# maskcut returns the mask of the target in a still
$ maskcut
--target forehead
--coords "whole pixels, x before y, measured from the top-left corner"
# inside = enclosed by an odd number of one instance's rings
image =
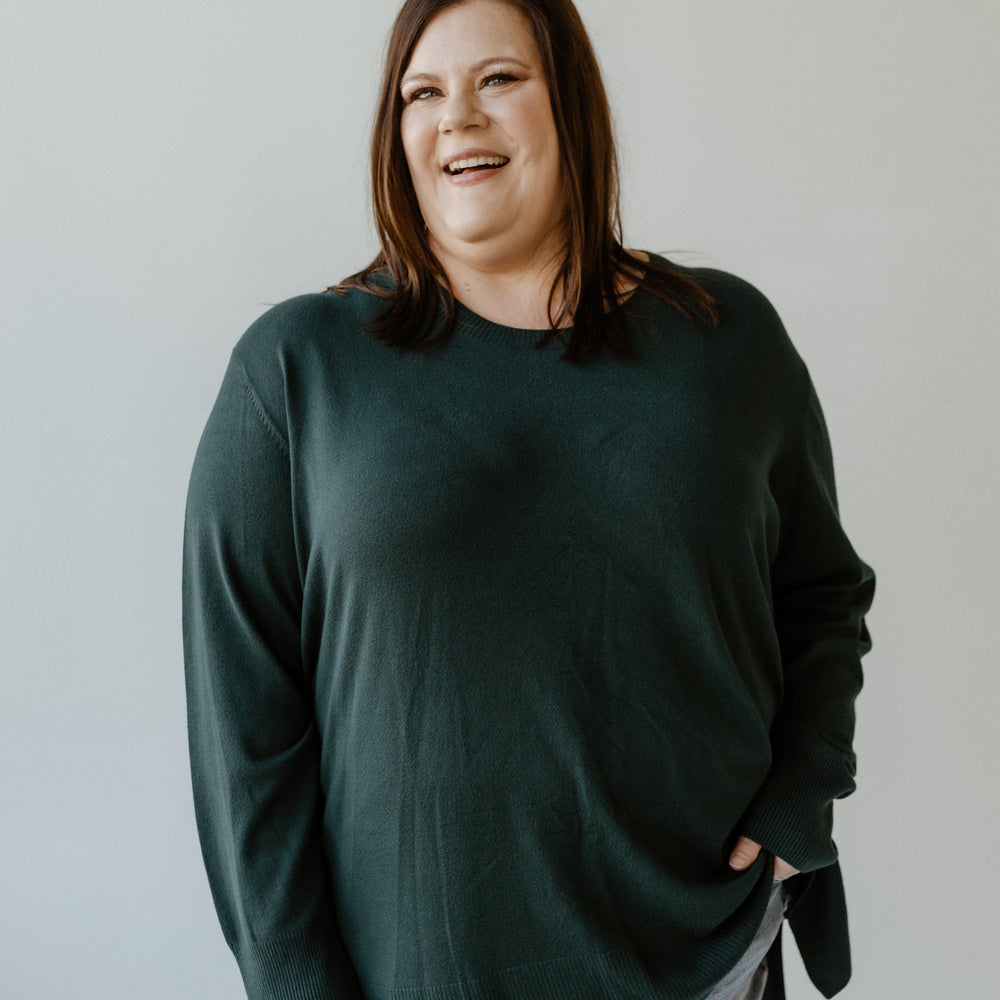
[[[483,59],[509,57],[535,63],[541,60],[530,24],[518,9],[502,0],[467,0],[446,8],[429,21],[418,39],[404,73],[430,72],[442,65]]]

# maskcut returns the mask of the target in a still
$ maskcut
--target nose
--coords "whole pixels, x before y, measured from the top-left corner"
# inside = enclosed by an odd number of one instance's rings
[[[484,127],[486,123],[486,117],[474,93],[460,89],[448,96],[443,108],[439,124],[439,131],[445,133],[464,130],[475,127]]]

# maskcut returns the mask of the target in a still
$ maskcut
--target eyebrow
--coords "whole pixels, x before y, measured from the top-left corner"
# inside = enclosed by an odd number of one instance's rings
[[[527,70],[532,67],[513,56],[496,56],[480,60],[470,67],[471,73],[476,73],[488,66],[498,64],[515,64]],[[400,82],[401,87],[411,82],[422,81],[436,78],[436,74],[422,73],[407,74]]]

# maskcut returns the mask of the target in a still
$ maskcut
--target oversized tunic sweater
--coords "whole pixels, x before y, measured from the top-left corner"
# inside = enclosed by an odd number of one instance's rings
[[[238,342],[197,452],[186,512],[183,593],[190,746],[198,830],[219,919],[253,1000],[700,1000],[737,961],[762,921],[776,854],[802,870],[790,919],[812,979],[828,997],[849,977],[846,918],[832,827],[832,801],[854,789],[853,726],[874,576],[850,545],[838,518],[829,441],[809,375],[767,300],[748,284],[719,271],[691,271],[719,301],[722,324],[700,335],[673,309],[640,288],[624,306],[635,337],[635,359],[566,363],[558,344],[536,348],[541,333],[496,325],[460,306],[456,332],[443,348],[428,352],[390,348],[363,332],[384,302],[365,293],[304,295],[270,309]],[[739,833],[761,842],[766,850],[744,873],[729,869],[727,857]]]

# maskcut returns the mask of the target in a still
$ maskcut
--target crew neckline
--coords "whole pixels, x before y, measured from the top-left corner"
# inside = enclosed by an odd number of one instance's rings
[[[534,329],[508,326],[494,322],[477,313],[455,298],[456,314],[456,333],[460,333],[480,342],[516,347],[535,347],[541,339],[552,332],[549,328]],[[627,298],[617,304],[611,312],[624,309],[632,304],[637,297],[649,293],[643,286],[636,286]],[[566,345],[560,337],[554,336],[545,347],[564,350]],[[559,328],[564,336],[569,334],[574,327]]]

